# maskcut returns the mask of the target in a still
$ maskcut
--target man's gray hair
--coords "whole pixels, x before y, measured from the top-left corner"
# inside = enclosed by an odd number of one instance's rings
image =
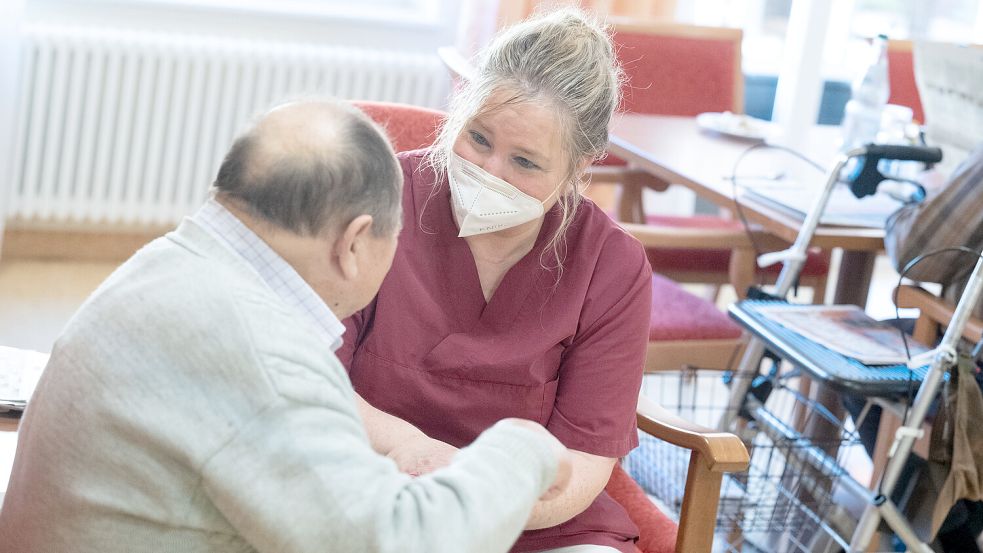
[[[274,110],[236,140],[224,159],[214,183],[218,196],[234,200],[254,216],[299,235],[312,236],[343,227],[360,214],[373,216],[373,235],[382,236],[395,232],[401,221],[402,172],[385,132],[362,112],[349,104],[334,100],[308,100]],[[299,113],[285,116],[276,113],[281,110],[292,110]],[[287,119],[289,124],[267,122],[277,119]]]

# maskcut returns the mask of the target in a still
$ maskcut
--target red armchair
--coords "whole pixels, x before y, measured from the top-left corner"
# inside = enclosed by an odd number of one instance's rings
[[[433,143],[446,115],[444,112],[423,107],[397,103],[369,101],[353,101],[352,103],[386,130],[396,152],[408,151],[428,147]]]

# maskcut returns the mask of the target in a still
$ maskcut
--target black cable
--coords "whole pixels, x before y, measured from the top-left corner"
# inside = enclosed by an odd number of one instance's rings
[[[732,195],[735,207],[735,212],[740,220],[754,252],[755,262],[764,253],[756,241],[738,196],[737,187],[738,178],[737,171],[742,161],[753,151],[767,148],[785,152],[805,162],[820,172],[825,174],[825,167],[798,151],[785,146],[764,142],[760,142],[747,148],[738,156],[733,165],[729,179],[731,183]],[[763,286],[763,273],[756,269],[755,274],[759,287]]]

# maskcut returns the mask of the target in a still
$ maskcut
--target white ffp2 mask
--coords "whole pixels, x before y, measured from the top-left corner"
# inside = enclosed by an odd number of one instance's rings
[[[452,153],[449,160],[448,172],[453,214],[460,230],[458,236],[463,237],[492,232],[517,226],[543,216],[544,212],[543,202],[521,191],[507,182],[485,171],[480,167]]]

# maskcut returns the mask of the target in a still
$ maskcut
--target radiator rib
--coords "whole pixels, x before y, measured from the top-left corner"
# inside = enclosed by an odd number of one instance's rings
[[[448,89],[448,77],[436,56],[325,46],[88,29],[30,27],[25,35],[14,157],[14,188],[7,216],[22,222],[60,223],[171,224],[195,209],[205,196],[221,158],[237,132],[256,114],[279,101],[311,95],[329,95],[343,98],[402,102],[431,107],[442,106]]]

